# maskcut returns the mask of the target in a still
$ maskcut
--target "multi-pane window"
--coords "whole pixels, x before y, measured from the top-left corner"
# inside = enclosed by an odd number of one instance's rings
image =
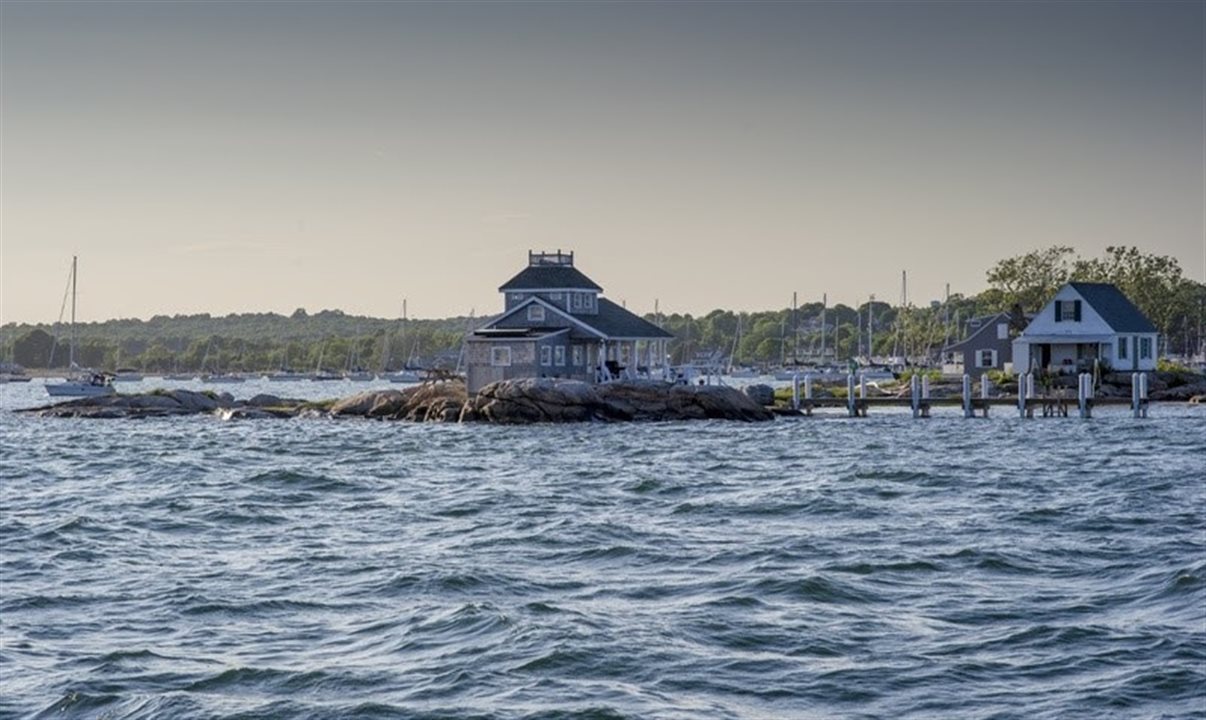
[[[1152,356],[1152,343],[1150,338],[1144,337],[1139,338],[1139,359],[1150,359]]]
[[[530,321],[543,322],[545,319],[545,307],[535,304],[528,307],[527,312],[527,319]]]
[[[995,351],[991,349],[986,349],[978,351],[977,367],[982,368],[989,368],[995,366]]]
[[[584,364],[583,359],[583,347],[579,345],[572,346],[572,364],[575,366],[580,366]]]
[[[554,364],[558,366],[566,366],[565,346],[554,346]]]
[[[1079,322],[1081,319],[1081,302],[1078,300],[1062,300],[1056,302],[1054,308],[1054,320],[1057,322],[1063,321],[1070,322]]]
[[[572,305],[574,309],[581,309],[583,306],[583,293],[572,293]]]
[[[1119,337],[1118,342],[1118,359],[1127,359],[1128,355],[1128,343],[1126,337]]]
[[[542,366],[547,366],[551,365],[551,356],[552,348],[549,346],[542,346],[540,350],[540,362]]]
[[[511,366],[511,347],[493,347],[491,350],[491,366]]]

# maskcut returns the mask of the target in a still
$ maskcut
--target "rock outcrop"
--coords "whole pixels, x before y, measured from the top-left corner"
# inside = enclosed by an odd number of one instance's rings
[[[24,411],[51,417],[138,418],[211,413],[225,420],[307,417],[358,418],[420,422],[484,422],[505,424],[712,419],[756,421],[772,419],[771,411],[738,390],[720,386],[675,386],[654,382],[628,382],[594,385],[579,381],[540,379],[517,379],[490,384],[471,399],[461,381],[426,383],[401,390],[385,389],[364,392],[339,400],[317,402],[260,394],[242,402],[224,394],[178,390],[84,398]]]
[[[519,424],[536,422],[631,421],[660,421],[698,419],[723,419],[747,421],[762,421],[774,418],[769,410],[735,389],[721,386],[668,385],[664,383],[635,381],[593,385],[582,382],[529,378],[496,382],[482,388],[466,407],[462,420],[467,414],[480,421],[504,424]]]

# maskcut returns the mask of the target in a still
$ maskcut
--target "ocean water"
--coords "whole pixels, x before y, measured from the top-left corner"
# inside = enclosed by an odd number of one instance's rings
[[[46,400],[35,384],[0,388],[0,717],[59,718],[1206,718],[1206,408],[1156,405],[1147,421],[1105,410],[1092,419],[961,419],[953,409],[923,421],[895,411],[852,420],[836,415],[753,425],[721,422],[504,427],[305,420],[226,422],[207,417],[136,421],[53,420],[7,412]],[[269,386],[226,387],[240,396],[266,390],[329,395],[352,388]]]

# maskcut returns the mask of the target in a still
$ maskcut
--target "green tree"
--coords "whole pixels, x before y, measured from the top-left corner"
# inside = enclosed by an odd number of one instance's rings
[[[995,290],[992,305],[986,309],[990,312],[1008,311],[1016,302],[1027,312],[1036,312],[1042,308],[1062,285],[1071,277],[1076,259],[1075,251],[1069,246],[1054,246],[999,261],[986,273],[990,289]]]

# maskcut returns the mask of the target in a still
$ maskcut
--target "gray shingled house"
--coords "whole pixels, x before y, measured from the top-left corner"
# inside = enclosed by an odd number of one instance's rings
[[[531,377],[568,378],[598,383],[620,378],[661,377],[665,374],[666,343],[673,335],[600,295],[603,289],[575,267],[573,253],[529,253],[528,266],[498,288],[504,296],[504,313],[474,331],[467,337],[467,386],[470,394],[497,380]]]
[[[966,322],[966,338],[943,348],[943,375],[961,375],[965,373],[978,378],[989,370],[999,370],[1012,363],[1012,344],[1015,333],[1010,331],[1011,315],[1003,312],[998,314],[973,318]]]

